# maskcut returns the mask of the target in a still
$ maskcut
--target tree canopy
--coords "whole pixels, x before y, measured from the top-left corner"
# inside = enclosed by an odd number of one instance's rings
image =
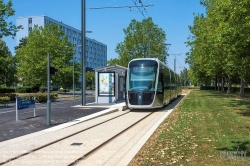
[[[241,84],[240,97],[244,97],[244,91],[245,83],[249,77],[250,61],[250,40],[249,36],[250,26],[250,1],[241,1],[227,0],[223,1],[215,0],[202,0],[201,3],[206,9],[206,13],[195,15],[193,25],[189,27],[190,31],[193,34],[188,38],[187,45],[191,47],[189,55],[187,57],[186,61],[190,66],[190,71],[193,79],[202,83],[210,83],[214,79],[214,84],[223,89],[225,82],[228,86],[228,92],[230,92],[231,84],[235,81],[235,83]]]
[[[1,9],[0,16],[0,39],[4,37],[5,36],[10,36],[14,37],[15,36],[18,29],[22,28],[22,26],[16,26],[11,22],[7,22],[8,18],[14,15],[16,10],[12,9],[12,5],[13,7],[12,1],[10,1],[5,4],[4,5],[4,0],[0,0],[0,11]]]
[[[15,78],[16,70],[16,66],[14,60],[14,59],[11,54],[11,53],[6,45],[6,43],[2,40],[0,38],[0,85],[2,84],[6,84],[4,85],[8,86],[12,85],[13,82],[16,82],[16,76]]]
[[[93,90],[94,87],[95,89],[95,73],[93,72],[87,71],[86,74],[86,81],[89,87]]]
[[[47,75],[47,58],[48,52],[50,55],[50,65],[58,69],[58,72],[52,76],[53,84],[65,86],[69,87],[72,83],[73,61],[72,61],[74,53],[74,46],[69,42],[67,37],[61,28],[54,24],[46,24],[45,27],[41,27],[35,26],[26,39],[22,42],[22,46],[17,47],[16,54],[16,58],[18,67],[18,71],[17,73],[18,77],[22,78],[22,83],[32,85],[46,85]],[[80,72],[76,72],[80,69],[75,63],[76,69],[75,76],[75,80],[79,81]]]
[[[111,59],[108,61],[108,65],[113,65],[117,64],[125,67],[128,65],[129,61],[135,58],[150,57],[156,57],[160,59],[161,60],[165,60],[164,56],[166,56],[166,46],[164,43],[166,40],[166,35],[164,31],[155,24],[153,22],[152,18],[150,17],[146,19],[143,19],[141,22],[134,19],[132,20],[127,28],[123,29],[123,31],[125,35],[124,41],[117,44],[115,51],[118,53],[118,58]],[[148,55],[149,49],[150,51],[150,55]],[[150,42],[150,47],[149,44],[149,40]]]

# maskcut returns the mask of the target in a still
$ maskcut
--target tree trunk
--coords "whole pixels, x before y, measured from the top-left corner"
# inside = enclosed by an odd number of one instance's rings
[[[241,84],[239,96],[240,98],[244,98],[245,96],[245,90],[244,92],[245,84],[245,79],[243,78],[241,78]]]
[[[214,90],[217,90],[217,75],[215,78],[215,86],[214,84],[215,88]]]
[[[64,92],[66,95],[67,90],[66,92],[66,84],[64,87]]]
[[[218,84],[218,91],[220,91],[220,80],[218,76],[218,82],[217,80]]]
[[[231,76],[228,76],[228,87],[227,92],[228,94],[231,93],[231,87],[232,85],[231,80]]]
[[[224,79],[222,75],[221,86],[221,91],[224,92]]]

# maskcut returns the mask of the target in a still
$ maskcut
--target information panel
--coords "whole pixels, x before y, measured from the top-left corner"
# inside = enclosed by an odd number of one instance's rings
[[[115,73],[113,72],[104,72],[106,73],[102,72],[104,73],[99,73],[98,79],[99,77],[98,83],[99,87],[98,88],[99,96],[114,96],[115,94],[115,78],[114,80]]]
[[[35,108],[35,100],[26,100],[22,101],[17,101],[18,107],[17,105],[18,110],[26,108]]]

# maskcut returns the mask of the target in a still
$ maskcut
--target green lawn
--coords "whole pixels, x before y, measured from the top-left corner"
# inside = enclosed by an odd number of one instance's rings
[[[229,95],[218,92],[208,91],[192,90],[186,98],[182,102],[161,125],[145,145],[131,162],[130,165],[180,165],[178,166],[209,165],[213,166],[220,165],[250,165],[250,103],[247,99],[239,101],[235,95]],[[232,153],[238,153],[237,158],[229,155]],[[240,152],[243,157],[239,157]]]

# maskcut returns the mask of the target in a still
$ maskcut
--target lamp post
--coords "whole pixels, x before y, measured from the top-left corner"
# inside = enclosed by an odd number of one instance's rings
[[[47,123],[46,122],[47,126],[50,126],[51,124],[51,108],[50,93],[50,81],[51,83],[50,78],[50,53],[47,53],[47,111],[46,115]]]
[[[74,72],[75,74],[74,69],[75,56],[73,53],[73,97],[75,100],[75,82],[74,79],[75,81],[74,76]],[[84,32],[86,33],[92,33],[92,31],[88,30],[86,31]],[[80,47],[83,45],[78,45],[76,46],[75,47],[75,48]],[[66,46],[64,47],[68,47],[70,46]],[[83,95],[82,96],[83,98]]]
[[[75,78],[74,77],[75,73],[74,69],[76,68],[74,67],[75,61],[75,56],[73,53],[73,74],[72,72],[73,76],[73,97],[75,100]],[[81,47],[81,45],[76,45],[78,46],[74,46],[76,47],[74,48]]]
[[[161,45],[163,45],[166,46],[167,51],[169,49],[167,48],[168,45],[170,47],[171,44],[168,44],[168,43],[161,43]],[[166,55],[163,54],[163,60],[165,55],[165,59],[164,62],[166,64],[166,56],[168,55],[167,53]],[[163,52],[164,53],[164,52]]]
[[[86,105],[86,89],[85,91],[86,85],[86,71],[85,56],[86,44],[85,46],[86,41],[85,43],[86,33],[91,33],[93,32],[89,30],[87,32],[85,29],[85,20],[86,14],[84,8],[85,10],[85,0],[82,0],[82,28],[81,26],[82,32],[86,32],[84,33],[82,33],[82,46],[81,44],[82,52],[81,56],[82,58],[81,74],[82,72],[81,88],[82,106]]]
[[[86,85],[86,77],[85,79],[86,73],[85,73],[86,71],[85,56],[85,52],[86,44],[85,46],[86,41],[85,43],[86,33],[86,7],[85,9],[86,4],[86,0],[81,0],[81,33],[82,31],[81,41],[82,51],[81,56],[82,60],[81,73],[82,73],[81,86],[82,106],[85,106],[86,104],[86,89],[85,91]]]
[[[81,0],[81,30],[82,34],[81,41],[82,48],[82,52],[81,57],[82,55],[82,64],[81,71],[82,75],[81,86],[82,104],[82,106],[85,106],[86,105],[86,101],[85,97],[86,99],[85,93],[86,95],[85,88],[86,87],[85,80],[86,82],[85,76],[86,76],[85,72],[86,68],[85,63],[85,41],[86,33],[85,35],[86,27],[86,12],[85,8],[86,4],[86,0]]]
[[[73,99],[75,99],[75,82],[74,79],[75,81],[74,76],[74,66],[75,56],[73,54]]]
[[[92,81],[91,87],[93,91],[93,78],[91,76],[91,83]]]

